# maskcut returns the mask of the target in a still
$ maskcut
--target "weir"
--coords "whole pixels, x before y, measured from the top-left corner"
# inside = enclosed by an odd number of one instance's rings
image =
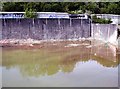
[[[117,44],[117,33],[118,35],[117,30],[117,25],[115,24],[92,24],[92,38],[106,42],[112,43],[113,44]]]
[[[108,42],[119,45],[118,44],[117,39],[117,25],[115,24],[91,24],[91,21],[89,19],[71,18],[46,18],[28,19],[24,19],[20,18],[22,19],[1,19],[2,21],[2,31],[0,31],[0,34],[2,34],[2,39],[29,39],[40,40],[46,40],[53,39],[57,40],[64,39],[75,39],[86,38],[90,38],[90,37],[94,39],[101,40],[105,42]]]
[[[90,37],[90,21],[87,19],[58,19],[52,18],[54,19],[42,19],[38,18],[40,19],[3,19],[2,22],[2,39],[26,39],[30,38],[32,39],[39,40],[56,39],[71,39],[86,38]]]

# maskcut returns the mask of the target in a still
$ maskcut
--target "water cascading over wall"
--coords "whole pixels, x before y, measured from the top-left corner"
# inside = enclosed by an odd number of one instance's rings
[[[73,39],[86,38],[90,37],[91,33],[90,32],[90,21],[87,19],[52,19],[54,18],[50,19],[40,19],[36,18],[38,19],[2,19],[2,39],[27,39],[29,38],[38,40],[55,39]]]
[[[92,38],[99,40],[101,40],[105,42],[108,42],[116,44],[117,40],[117,25],[115,24],[92,24],[92,29],[91,27],[92,31],[91,32]]]

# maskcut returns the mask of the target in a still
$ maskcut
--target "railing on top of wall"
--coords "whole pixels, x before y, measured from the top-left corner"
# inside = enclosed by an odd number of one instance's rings
[[[53,12],[37,12],[37,18],[67,18],[65,19],[73,18],[71,17],[72,15],[67,13]],[[24,16],[25,12],[0,12],[0,17],[1,19],[4,18],[2,19],[13,18],[26,18]],[[87,19],[88,19],[88,16],[85,14],[76,14],[72,17],[74,18]]]

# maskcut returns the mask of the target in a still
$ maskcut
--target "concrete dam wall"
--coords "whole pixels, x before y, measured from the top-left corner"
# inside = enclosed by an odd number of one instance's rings
[[[92,26],[92,31],[91,32],[92,38],[99,40],[106,41],[104,42],[116,43],[117,41],[117,33],[118,35],[117,30],[117,25],[115,24],[92,24],[91,28]]]
[[[2,33],[2,39],[27,39],[29,38],[37,40],[57,39],[72,39],[87,38],[91,37],[95,39],[98,39],[111,42],[115,42],[117,38],[117,26],[114,24],[93,24],[91,25],[90,21],[87,19],[54,19],[56,18],[48,19],[42,19],[39,18],[35,19],[1,19],[2,23],[2,28],[0,32],[1,35]]]
[[[90,37],[90,32],[91,30],[90,25],[90,21],[87,19],[40,19],[36,18],[38,19],[2,19],[2,39],[14,39],[12,38],[19,39],[27,39],[29,38],[38,40],[55,39],[71,39],[84,38],[82,37],[86,38]]]

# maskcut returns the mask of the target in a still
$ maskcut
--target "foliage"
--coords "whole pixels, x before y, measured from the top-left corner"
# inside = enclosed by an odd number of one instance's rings
[[[25,11],[24,17],[25,16],[27,18],[36,18],[37,17],[37,13],[35,12],[36,11],[30,8],[29,10],[28,7]]]
[[[111,19],[107,19],[97,18],[97,16],[95,15],[93,16],[92,17],[92,22],[94,23],[107,24],[112,23]]]
[[[86,9],[92,12],[93,13],[100,13],[100,9],[98,5],[96,5],[98,4],[94,2],[90,2],[86,4]]]
[[[19,12],[24,10],[24,2],[18,3],[20,2],[5,2],[7,3],[3,3],[3,4],[2,10],[5,11],[9,11],[7,12],[11,11],[10,12],[14,11],[18,11]]]
[[[81,10],[76,10],[74,11],[70,11],[67,13],[74,14],[82,14],[84,12]]]
[[[89,11],[94,14],[119,14],[120,16],[120,1],[118,2],[4,2],[3,5],[3,9],[1,10],[6,11],[19,11],[17,12],[21,11],[25,11],[28,7],[28,9],[32,8],[30,9],[36,9],[37,12],[63,12],[78,13],[86,13],[84,12]]]
[[[2,11],[2,7],[3,3],[1,1],[0,3],[0,11]]]

